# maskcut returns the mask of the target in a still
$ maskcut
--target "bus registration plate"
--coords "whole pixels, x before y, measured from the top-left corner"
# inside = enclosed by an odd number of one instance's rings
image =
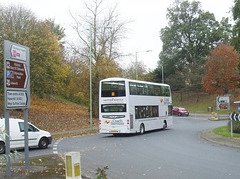
[[[113,130],[109,132],[113,133],[117,133],[119,132],[115,130]]]

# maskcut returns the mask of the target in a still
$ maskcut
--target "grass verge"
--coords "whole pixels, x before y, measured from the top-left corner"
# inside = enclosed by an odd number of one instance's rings
[[[224,127],[220,127],[213,129],[213,132],[218,135],[225,137],[231,137],[231,132],[229,131],[227,126],[222,126]],[[240,138],[240,134],[234,133],[233,132],[233,137],[238,138]]]
[[[184,107],[188,109],[190,113],[198,113],[211,114],[212,111],[208,109],[212,106],[213,112],[218,112],[216,108],[216,99],[217,95],[207,95],[209,94],[202,92],[197,93],[199,94],[192,92],[188,92],[186,91],[181,93],[179,92],[174,92],[172,93],[173,103],[174,106],[179,106]],[[221,110],[220,113],[221,114],[228,114],[228,112],[231,113],[234,111],[238,111],[238,105],[233,102],[236,101],[240,101],[240,88],[233,93],[230,93],[230,111],[225,110]]]

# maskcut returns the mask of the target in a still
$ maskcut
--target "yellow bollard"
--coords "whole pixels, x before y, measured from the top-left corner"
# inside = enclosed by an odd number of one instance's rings
[[[80,157],[80,152],[70,152],[66,154],[65,159],[66,176],[66,179],[81,179],[81,174]]]
[[[215,118],[215,112],[212,112],[212,118]]]

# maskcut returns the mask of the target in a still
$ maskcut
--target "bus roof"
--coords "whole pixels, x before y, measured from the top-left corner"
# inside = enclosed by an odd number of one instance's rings
[[[161,83],[151,82],[145,81],[135,80],[123,78],[117,77],[113,77],[111,78],[107,78],[100,81],[123,81],[136,82],[150,84],[160,85],[165,86],[170,86],[167,84]]]

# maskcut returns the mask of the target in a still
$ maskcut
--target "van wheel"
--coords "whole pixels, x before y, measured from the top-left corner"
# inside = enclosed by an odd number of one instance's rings
[[[41,138],[39,142],[39,148],[44,149],[46,149],[48,147],[49,143],[47,138]]]
[[[0,154],[4,154],[5,152],[5,146],[4,142],[0,142]]]
[[[140,134],[144,134],[145,133],[145,129],[144,124],[141,124],[140,127]]]

